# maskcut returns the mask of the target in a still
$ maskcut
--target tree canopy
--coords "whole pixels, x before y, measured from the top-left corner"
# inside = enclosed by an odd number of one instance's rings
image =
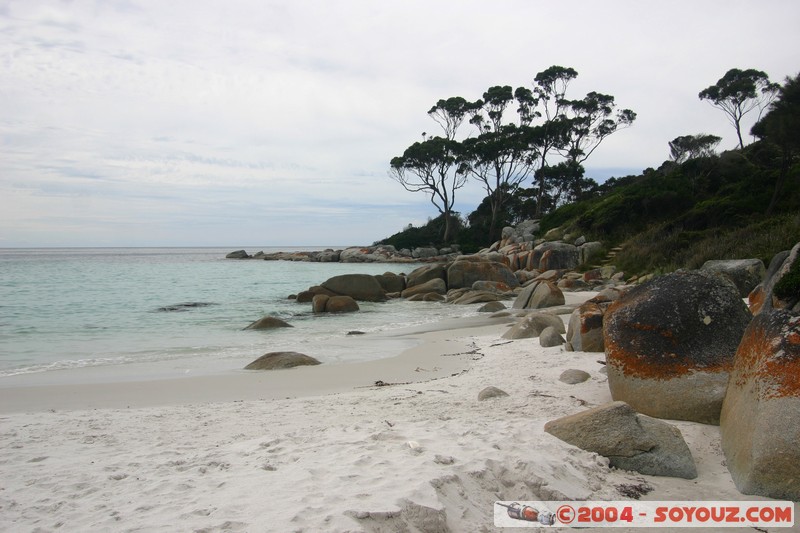
[[[744,115],[757,108],[760,116],[763,111],[775,97],[780,86],[769,81],[768,75],[762,71],[751,69],[744,70],[732,68],[714,84],[701,91],[697,96],[702,100],[707,100],[714,106],[722,110],[728,117],[735,129],[739,142],[739,147],[744,148],[741,132],[741,121]]]
[[[409,180],[404,185],[410,190],[425,190],[446,206],[457,189],[472,180],[482,184],[486,195],[474,211],[462,218],[450,209],[451,233],[445,230],[447,217],[443,214],[421,228],[412,228],[390,238],[390,243],[436,242],[433,235],[450,234],[464,250],[477,250],[497,240],[500,227],[538,217],[543,231],[558,226],[613,245],[628,242],[617,266],[634,273],[659,268],[695,268],[708,259],[723,257],[760,257],[767,262],[776,251],[797,243],[800,182],[800,75],[787,79],[771,96],[769,87],[736,93],[732,82],[718,83],[718,97],[742,102],[742,110],[766,106],[751,133],[758,141],[720,154],[714,153],[721,137],[706,133],[679,136],[669,142],[670,160],[636,175],[608,179],[600,185],[585,176],[583,163],[606,137],[634,123],[635,112],[617,109],[612,97],[595,91],[576,99],[567,94],[570,83],[578,75],[572,68],[552,67],[536,75],[533,85],[512,89],[506,85],[492,86],[475,102],[459,97],[440,101],[432,109],[443,125],[444,138],[424,137],[392,161],[392,172],[410,180],[417,172],[436,187],[452,182],[451,190],[440,199],[432,189],[414,188]],[[736,94],[770,98],[769,105],[743,101]],[[451,182],[433,179],[448,175]]]
[[[451,240],[451,221],[456,191],[465,185],[467,177],[463,174],[454,171],[460,145],[456,141],[436,136],[415,143],[405,150],[402,156],[394,157],[390,163],[390,176],[410,192],[423,192],[428,195],[431,202],[445,218],[444,242]]]
[[[671,160],[677,163],[681,163],[689,159],[706,156],[710,156],[714,154],[714,150],[721,141],[721,137],[708,134],[697,134],[680,136],[669,142]]]
[[[390,175],[408,190],[414,192],[426,191],[447,221],[456,190],[464,186],[467,176],[479,182],[487,194],[491,215],[487,239],[494,239],[498,231],[499,213],[526,180],[532,180],[536,191],[533,217],[543,214],[546,208],[580,195],[582,190],[596,185],[593,181],[585,179],[582,165],[605,139],[620,129],[631,126],[637,115],[629,109],[617,110],[614,97],[594,91],[579,99],[567,99],[568,85],[579,75],[573,68],[552,66],[535,75],[532,88],[503,85],[490,86],[475,102],[459,97],[440,99],[427,113],[443,129],[444,138],[428,137],[421,143],[415,143],[400,157],[392,159]],[[474,135],[460,136],[458,131],[467,120],[476,130]]]

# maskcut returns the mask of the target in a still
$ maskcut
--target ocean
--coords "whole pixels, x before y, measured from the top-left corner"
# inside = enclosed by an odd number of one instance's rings
[[[0,249],[0,387],[33,384],[151,379],[236,371],[266,352],[288,350],[302,352],[327,363],[355,362],[394,356],[417,341],[379,334],[448,317],[475,314],[474,307],[396,300],[380,303],[359,302],[360,312],[334,315],[313,315],[310,304],[299,304],[287,297],[336,275],[351,273],[411,272],[417,264],[383,264],[323,263],[224,259],[233,248],[67,248],[63,249]],[[294,327],[266,331],[243,330],[248,324],[266,315],[280,317]],[[324,248],[252,248],[249,253],[259,252],[317,250]],[[354,330],[368,335],[347,335]]]

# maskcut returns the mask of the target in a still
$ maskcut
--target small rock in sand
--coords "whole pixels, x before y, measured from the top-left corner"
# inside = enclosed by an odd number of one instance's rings
[[[560,375],[559,380],[565,383],[570,384],[576,384],[584,382],[590,379],[590,374],[582,370],[576,369],[567,369]]]
[[[478,309],[478,312],[499,312],[506,309],[506,305],[499,301],[494,301],[492,302],[488,302]]]
[[[296,352],[270,352],[260,357],[246,366],[245,369],[250,370],[264,370],[285,369],[297,366],[314,365],[322,364],[318,360],[307,355]]]
[[[478,398],[479,401],[487,400],[488,399],[498,397],[508,396],[508,393],[498,388],[493,386],[489,386],[484,389],[479,393]]]
[[[408,441],[407,440],[406,445],[412,453],[417,454],[418,454],[422,453],[423,449],[419,443],[415,441]]]

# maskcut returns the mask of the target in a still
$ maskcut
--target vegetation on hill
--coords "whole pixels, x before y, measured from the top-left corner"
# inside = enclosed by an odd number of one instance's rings
[[[766,264],[777,251],[788,249],[800,240],[800,75],[777,87],[773,84],[767,87],[776,94],[755,94],[755,98],[769,97],[772,103],[751,133],[759,139],[750,145],[717,155],[712,150],[720,138],[706,134],[682,136],[669,143],[672,159],[641,174],[611,179],[600,185],[590,181],[568,194],[568,204],[551,187],[543,196],[541,187],[523,188],[521,183],[503,183],[498,188],[506,199],[498,209],[491,192],[473,212],[465,216],[451,212],[450,242],[458,243],[468,253],[496,241],[498,229],[536,216],[537,211],[547,213],[541,217],[541,231],[563,226],[573,234],[582,234],[591,240],[601,240],[608,247],[623,246],[616,258],[617,266],[631,274],[699,267],[708,259],[762,258]],[[381,242],[403,248],[443,244],[445,220],[444,214],[420,228],[411,227]],[[715,94],[726,94],[744,103],[749,92],[742,90],[741,77],[737,78],[739,93],[730,88]],[[763,73],[753,71],[757,83],[764,83]]]
[[[492,86],[484,92],[481,99],[471,101],[459,96],[439,100],[427,113],[442,128],[443,137],[422,133],[422,141],[416,142],[390,161],[390,176],[408,191],[425,193],[442,216],[444,224],[443,242],[450,242],[454,236],[457,215],[453,212],[457,191],[471,179],[477,181],[485,191],[489,209],[488,238],[499,237],[501,214],[523,182],[532,178],[536,200],[533,206],[535,216],[541,215],[545,206],[560,199],[571,200],[590,183],[584,176],[583,164],[606,138],[634,122],[636,114],[630,109],[618,110],[613,96],[593,91],[579,99],[567,98],[568,86],[579,74],[572,68],[553,66],[535,75],[533,87]],[[462,126],[467,121],[474,129],[465,135]]]

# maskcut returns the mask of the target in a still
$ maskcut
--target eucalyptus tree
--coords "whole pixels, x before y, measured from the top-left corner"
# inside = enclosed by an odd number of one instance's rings
[[[488,240],[494,240],[498,233],[498,222],[501,210],[528,175],[531,161],[528,156],[530,127],[525,124],[525,119],[520,119],[520,125],[506,121],[505,114],[515,97],[511,86],[492,86],[484,93],[482,99],[475,102],[473,116],[469,122],[478,128],[478,135],[463,140],[459,171],[473,177],[481,184],[487,196],[491,212]]]
[[[690,159],[714,155],[714,150],[721,141],[720,137],[708,134],[698,134],[696,135],[686,135],[677,137],[668,143],[670,150],[670,156],[671,160],[677,163],[681,163]]]
[[[573,161],[562,161],[556,164],[540,167],[536,172],[536,178],[544,182],[548,192],[548,199],[553,208],[579,199],[586,189],[598,185],[592,180],[584,177],[585,170],[582,165]]]
[[[596,92],[590,92],[582,99],[570,99],[566,96],[570,83],[579,75],[574,69],[560,66],[552,66],[535,76],[532,96],[541,109],[537,115],[543,119],[542,130],[537,148],[539,160],[535,175],[537,194],[536,216],[541,216],[544,204],[544,197],[549,187],[554,187],[558,190],[570,190],[577,194],[584,183],[582,164],[606,138],[619,130],[631,126],[637,115],[630,109],[617,110],[614,97]],[[551,169],[547,158],[558,153],[566,165]],[[527,102],[521,108],[527,112],[531,105]],[[530,93],[517,90],[526,97]]]
[[[474,106],[474,114],[470,122],[478,127],[480,131],[499,131],[503,123],[503,119],[505,112],[509,105],[514,99],[513,91],[511,86],[492,86],[483,95],[483,99],[476,102]],[[481,111],[487,113],[485,118]]]
[[[534,75],[532,92],[524,88],[517,89],[517,94],[524,97],[520,107],[532,119],[541,118],[542,122],[536,135],[532,136],[531,152],[532,167],[535,167],[534,182],[536,193],[536,204],[534,216],[539,217],[543,214],[546,203],[546,197],[553,182],[552,177],[553,173],[548,171],[548,158],[552,152],[566,145],[570,123],[565,114],[569,103],[565,97],[569,85],[579,74],[573,68],[554,65]]]
[[[471,117],[480,105],[480,101],[477,103],[468,101],[462,97],[453,97],[446,99],[440,99],[427,113],[443,130],[447,139],[451,140],[455,139],[459,128],[467,117]]]
[[[425,137],[422,142],[416,142],[406,149],[402,156],[394,157],[390,162],[389,176],[400,184],[409,192],[422,192],[428,195],[431,202],[444,217],[445,224],[443,242],[450,242],[453,226],[452,222],[456,191],[464,186],[468,176],[457,171],[456,164],[460,150],[460,145],[457,141],[443,137]]]
[[[757,108],[759,112],[757,121],[766,107],[770,104],[777,94],[780,87],[778,84],[770,82],[768,76],[765,72],[753,69],[742,70],[734,68],[730,70],[714,84],[701,91],[697,96],[702,100],[708,100],[713,106],[722,110],[736,130],[740,148],[744,148],[741,132],[741,122],[744,115]]]
[[[452,237],[453,226],[452,221],[456,192],[466,184],[467,176],[457,168],[457,162],[462,147],[456,139],[460,127],[465,120],[473,115],[478,104],[468,101],[462,97],[452,97],[445,99],[440,99],[429,109],[428,114],[442,129],[445,137],[423,135],[423,140],[408,147],[401,156],[395,157],[390,161],[389,176],[410,192],[424,192],[431,202],[443,216],[445,224],[443,242],[449,242]]]
[[[474,102],[458,97],[439,100],[427,113],[442,129],[444,137],[423,135],[423,141],[415,143],[390,162],[390,176],[411,192],[426,192],[445,220],[445,242],[451,238],[451,220],[456,191],[464,186],[469,175],[480,182],[486,192],[492,215],[489,237],[494,239],[501,211],[526,178],[533,176],[536,187],[536,217],[542,214],[549,189],[555,191],[557,198],[573,198],[591,183],[584,178],[582,164],[609,135],[632,124],[637,115],[629,109],[617,111],[614,97],[592,91],[580,100],[569,100],[566,95],[568,87],[578,74],[574,69],[555,65],[535,75],[533,88],[494,85],[485,91],[482,98]],[[467,119],[477,130],[477,135],[458,142],[459,129]],[[514,117],[510,111],[513,101],[517,103]],[[557,164],[550,162],[558,156]]]
[[[498,130],[485,131],[476,137],[466,139],[462,144],[463,149],[460,161],[460,172],[473,177],[481,184],[487,195],[491,212],[491,219],[488,236],[490,241],[496,238],[498,230],[497,224],[501,210],[527,176],[530,166],[526,156],[528,149],[526,130],[513,124],[500,125]]]
[[[543,109],[535,115],[543,118],[542,144],[540,148],[541,167],[547,166],[547,158],[551,151],[564,145],[564,136],[568,127],[566,113],[570,102],[565,98],[568,86],[579,75],[573,68],[554,65],[536,74],[534,78],[534,86],[535,104]]]
[[[615,100],[613,96],[603,94],[595,92],[590,92],[582,100],[571,100],[567,102],[568,108],[567,112],[569,127],[566,143],[560,150],[568,162],[582,164],[606,138],[620,129],[629,127],[636,120],[636,113],[629,109],[616,110]]]

